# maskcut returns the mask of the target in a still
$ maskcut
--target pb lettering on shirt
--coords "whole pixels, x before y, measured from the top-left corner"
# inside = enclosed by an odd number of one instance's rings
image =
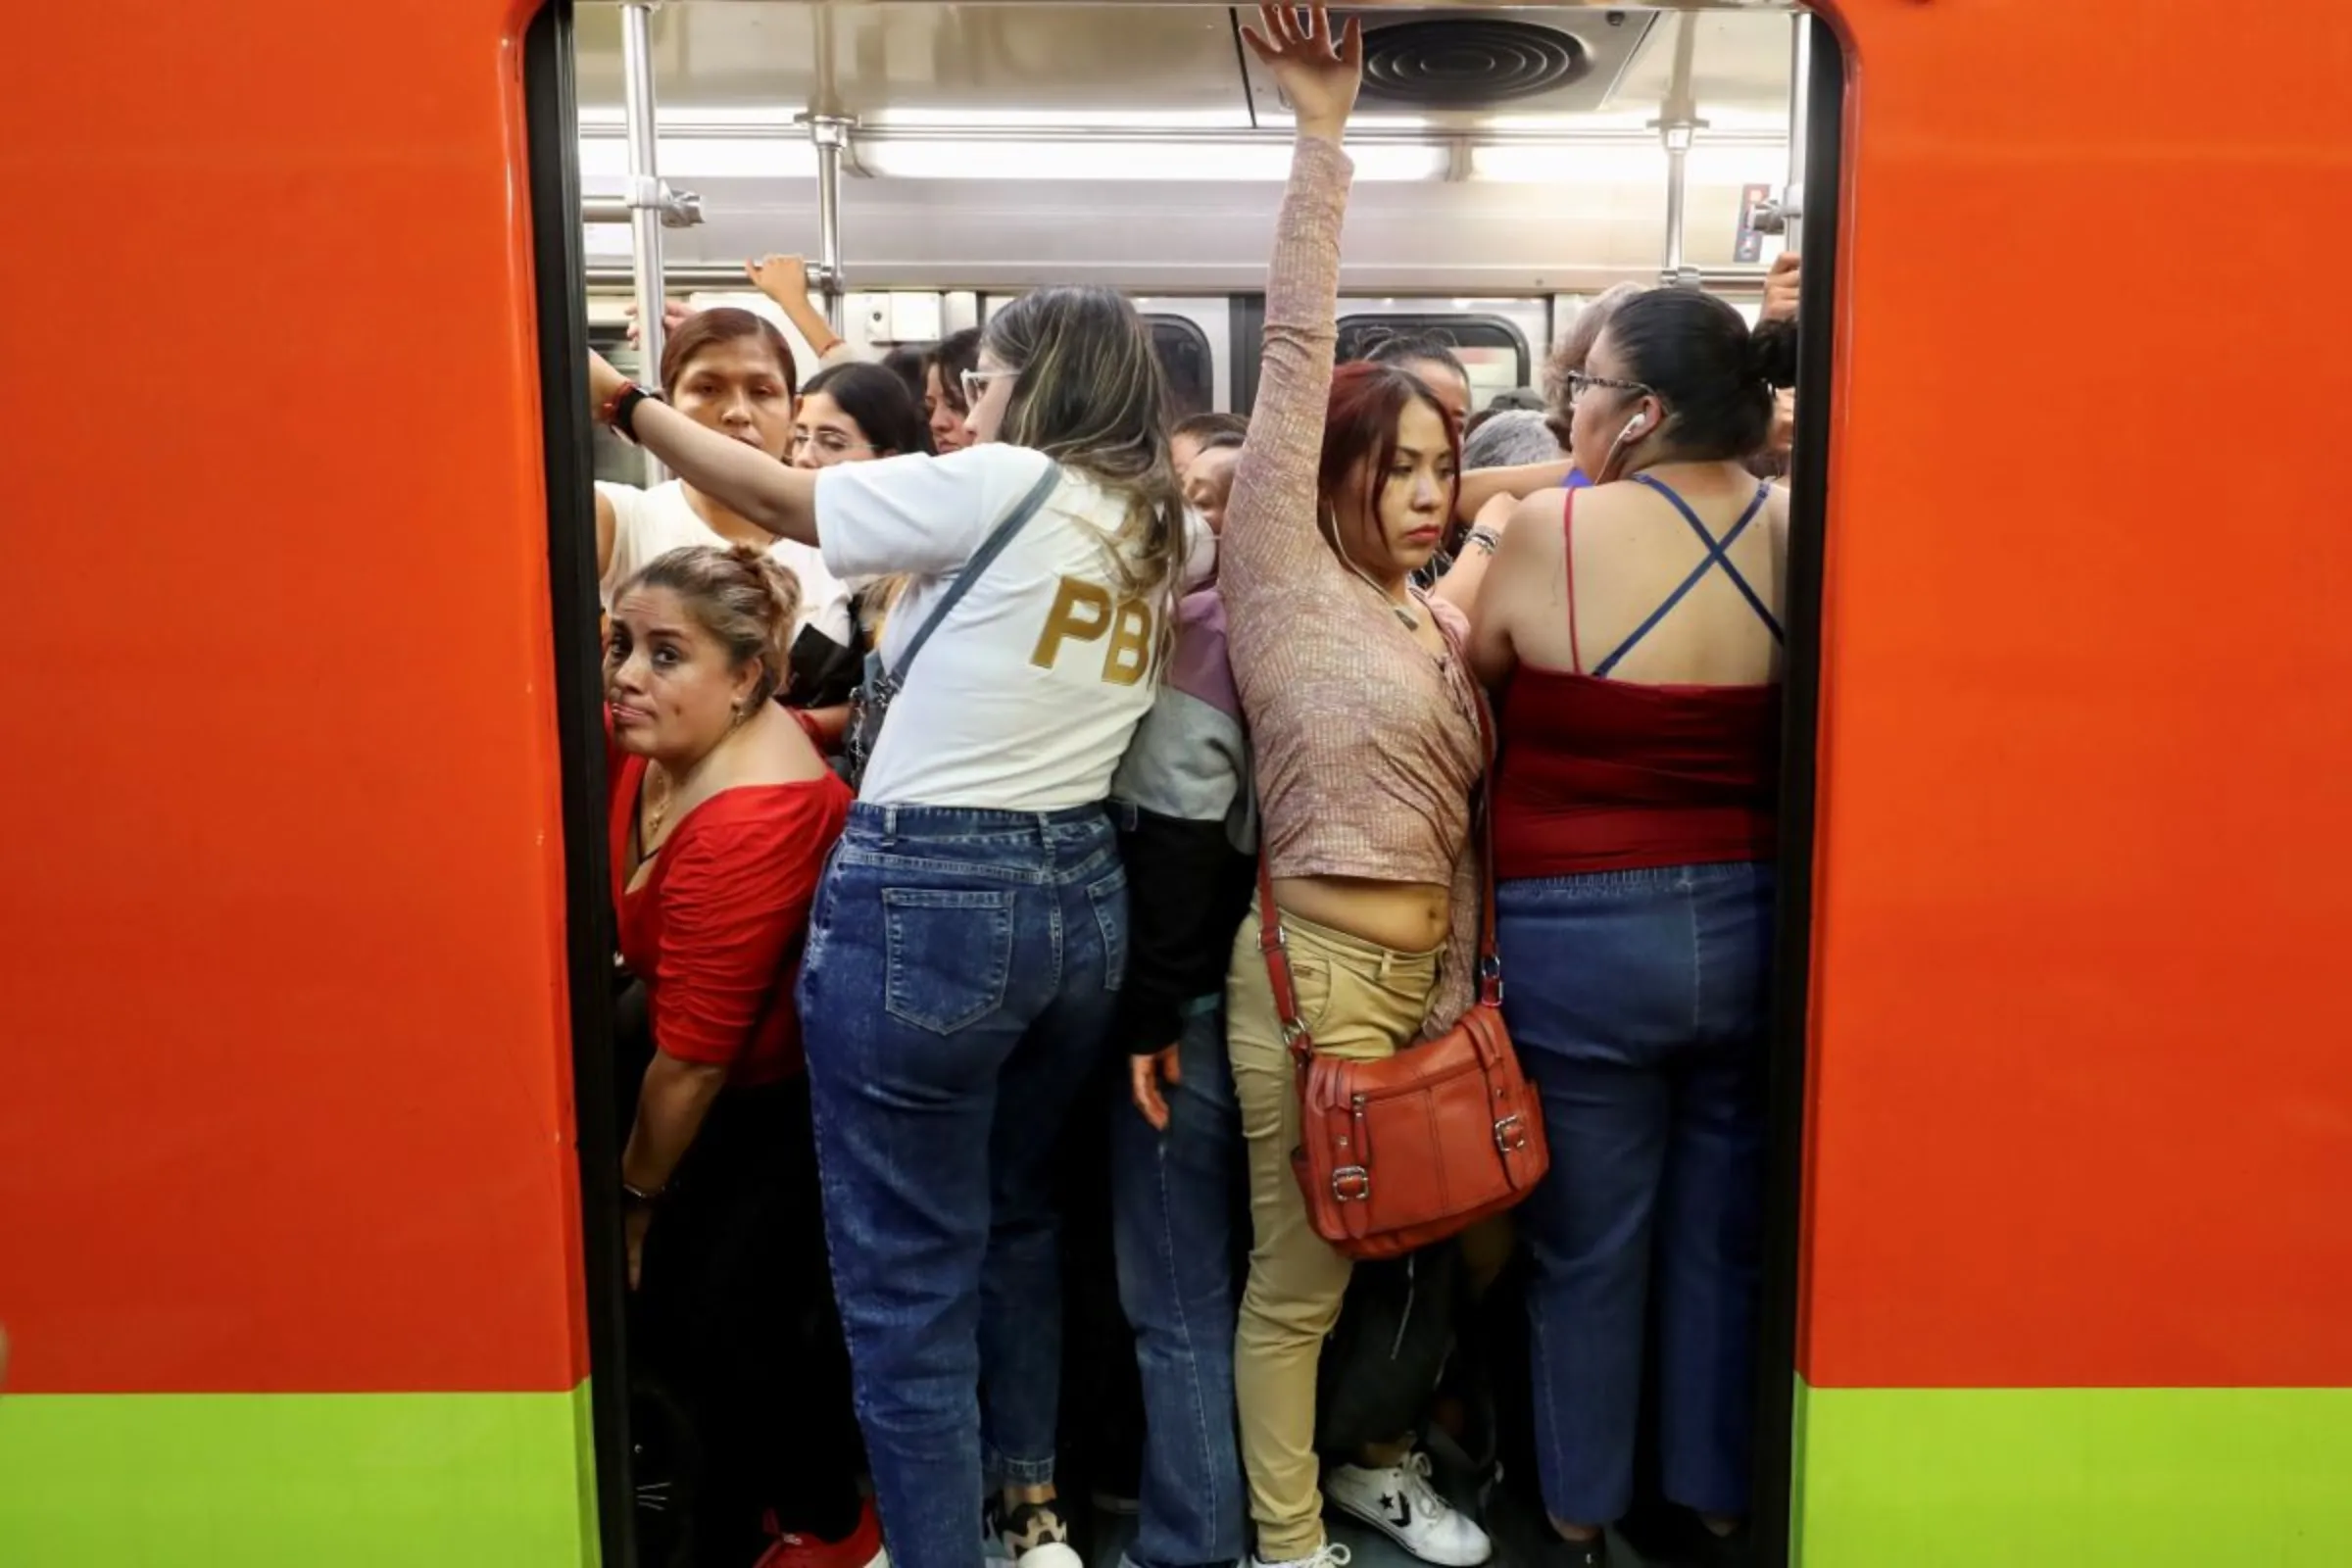
[[[1152,704],[1159,601],[1128,592],[1114,564],[1112,541],[1126,516],[1126,499],[1067,468],[1045,504],[957,604],[934,634],[893,704],[861,784],[860,799],[873,803],[1046,812],[1102,802],[1127,744]],[[827,467],[816,481],[818,541],[828,570],[845,580],[904,571],[911,578],[889,617],[880,654],[892,669],[964,564],[1054,462],[1033,450],[991,443],[939,458],[906,457]]]
[[[1149,673],[1154,619],[1152,606],[1138,596],[1116,599],[1102,586],[1075,578],[1063,577],[1032,656],[1032,663],[1052,669],[1068,643],[1104,643],[1101,679],[1114,685],[1135,685]]]

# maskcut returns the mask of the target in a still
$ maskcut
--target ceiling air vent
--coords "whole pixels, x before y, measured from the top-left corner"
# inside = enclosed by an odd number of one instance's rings
[[[1362,97],[1385,106],[1446,110],[1479,108],[1541,95],[1578,80],[1592,71],[1592,60],[1583,42],[1565,30],[1509,19],[1438,17],[1365,28]]]

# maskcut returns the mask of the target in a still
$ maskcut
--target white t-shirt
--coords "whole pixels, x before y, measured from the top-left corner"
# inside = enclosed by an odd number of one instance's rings
[[[1105,543],[1124,518],[1124,501],[1079,473],[1065,469],[1057,489],[963,597],[925,645],[889,713],[858,792],[866,803],[1047,812],[1102,802],[1133,733],[1152,705],[1161,593],[1121,601]],[[880,654],[892,669],[962,566],[1050,468],[1053,460],[1031,449],[987,443],[940,458],[912,456],[829,467],[817,479],[815,514],[826,564],[840,578],[907,572],[912,578],[890,613]]]
[[[701,519],[686,499],[682,481],[674,479],[648,490],[602,481],[596,487],[612,504],[614,521],[609,565],[600,585],[600,599],[608,612],[616,589],[639,570],[670,550],[694,546],[724,546],[729,542]],[[818,549],[793,540],[776,538],[768,551],[772,559],[794,572],[801,584],[801,601],[793,635],[811,625],[838,645],[855,648],[850,588],[829,571]]]

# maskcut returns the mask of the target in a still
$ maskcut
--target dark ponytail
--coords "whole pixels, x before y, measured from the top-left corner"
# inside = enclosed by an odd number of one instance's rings
[[[1677,459],[1690,462],[1741,461],[1760,451],[1769,440],[1774,415],[1774,389],[1795,384],[1798,332],[1794,320],[1768,321],[1751,330],[1738,310],[1720,298],[1693,289],[1667,287],[1648,290],[1620,303],[1601,333],[1614,350],[1620,373],[1654,390],[1670,412],[1664,439]]]
[[[1762,322],[1750,332],[1747,353],[1747,368],[1751,375],[1776,389],[1792,387],[1796,384],[1799,337],[1796,321],[1792,318],[1781,318]]]

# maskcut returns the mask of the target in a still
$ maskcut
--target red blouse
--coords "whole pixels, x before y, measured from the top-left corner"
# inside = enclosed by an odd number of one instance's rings
[[[725,789],[687,812],[656,855],[642,886],[627,889],[629,852],[647,759],[614,752],[610,770],[609,825],[614,899],[622,959],[648,989],[655,1042],[662,1052],[682,1061],[730,1067],[730,1082],[759,1085],[790,1077],[805,1065],[794,990],[817,883],[832,847],[844,829],[853,796],[831,772],[809,782]]]

